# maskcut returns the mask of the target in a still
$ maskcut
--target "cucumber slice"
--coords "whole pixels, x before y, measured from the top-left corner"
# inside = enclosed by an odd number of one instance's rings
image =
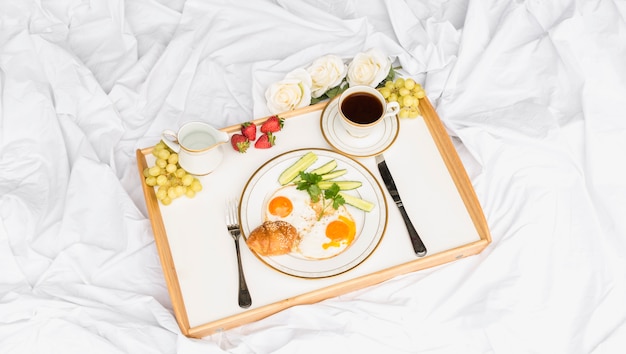
[[[362,186],[362,182],[358,181],[336,181],[329,180],[325,181],[321,181],[317,183],[320,189],[324,190],[328,189],[335,183],[338,185],[340,190],[350,190],[358,188]]]
[[[318,168],[311,171],[311,173],[314,173],[319,175],[323,175],[328,173],[334,170],[337,166],[337,162],[333,159]]]
[[[353,206],[364,211],[369,212],[373,209],[375,205],[374,204],[370,202],[354,196],[341,192],[339,192],[339,196],[340,194],[344,199],[346,204],[352,205]]]
[[[333,159],[320,167],[309,172],[310,173],[314,173],[322,176],[323,180],[325,174],[329,173],[334,170],[337,166],[337,162]],[[300,181],[301,179],[299,175],[292,180],[292,182],[296,183]]]
[[[316,161],[318,157],[314,152],[310,151],[304,155],[293,164],[280,174],[278,181],[281,185],[286,185],[297,177],[301,171],[304,171]]]
[[[345,169],[341,169],[343,170],[336,170],[322,175],[322,180],[332,180],[343,175],[347,173],[347,170]]]

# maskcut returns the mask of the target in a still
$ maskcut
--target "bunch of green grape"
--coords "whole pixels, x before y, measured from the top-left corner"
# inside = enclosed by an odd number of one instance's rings
[[[187,173],[178,163],[178,154],[169,149],[162,140],[153,147],[152,154],[156,159],[154,165],[144,169],[143,174],[145,178],[145,183],[149,186],[156,187],[156,198],[164,205],[169,205],[175,199],[184,195],[192,199],[203,188],[201,183],[197,178],[192,175]]]
[[[416,118],[420,115],[419,104],[419,100],[425,97],[426,95],[425,91],[421,85],[410,78],[398,78],[394,81],[390,80],[385,82],[384,86],[378,89],[387,102],[398,102],[400,106],[400,110],[398,114],[400,118]]]

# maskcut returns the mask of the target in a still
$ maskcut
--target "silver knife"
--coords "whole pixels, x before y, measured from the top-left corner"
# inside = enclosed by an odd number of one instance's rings
[[[390,172],[387,166],[383,155],[380,154],[375,157],[378,168],[386,187],[390,194],[395,204],[396,204],[400,211],[409,234],[412,245],[415,252],[418,257],[426,256],[427,250],[411,221],[404,207],[397,188]]]

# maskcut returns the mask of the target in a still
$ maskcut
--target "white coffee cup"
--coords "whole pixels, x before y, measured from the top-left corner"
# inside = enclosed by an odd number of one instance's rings
[[[205,175],[215,170],[221,162],[223,158],[223,151],[221,145],[229,140],[229,135],[225,132],[219,130],[204,122],[190,122],[183,125],[177,132],[170,130],[164,130],[162,133],[162,139],[165,144],[179,155],[178,164],[190,174],[199,175]]]
[[[374,88],[367,86],[353,86],[344,91],[340,96],[338,100],[338,109],[341,119],[342,125],[350,135],[358,138],[368,136],[386,117],[392,117],[398,114],[400,107],[397,102],[387,102],[380,92]]]

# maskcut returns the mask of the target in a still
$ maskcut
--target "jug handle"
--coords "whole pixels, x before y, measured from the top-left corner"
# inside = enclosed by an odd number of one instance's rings
[[[178,143],[177,133],[174,131],[167,129],[162,132],[162,139],[163,141],[169,148],[178,153],[180,150],[180,146]]]

